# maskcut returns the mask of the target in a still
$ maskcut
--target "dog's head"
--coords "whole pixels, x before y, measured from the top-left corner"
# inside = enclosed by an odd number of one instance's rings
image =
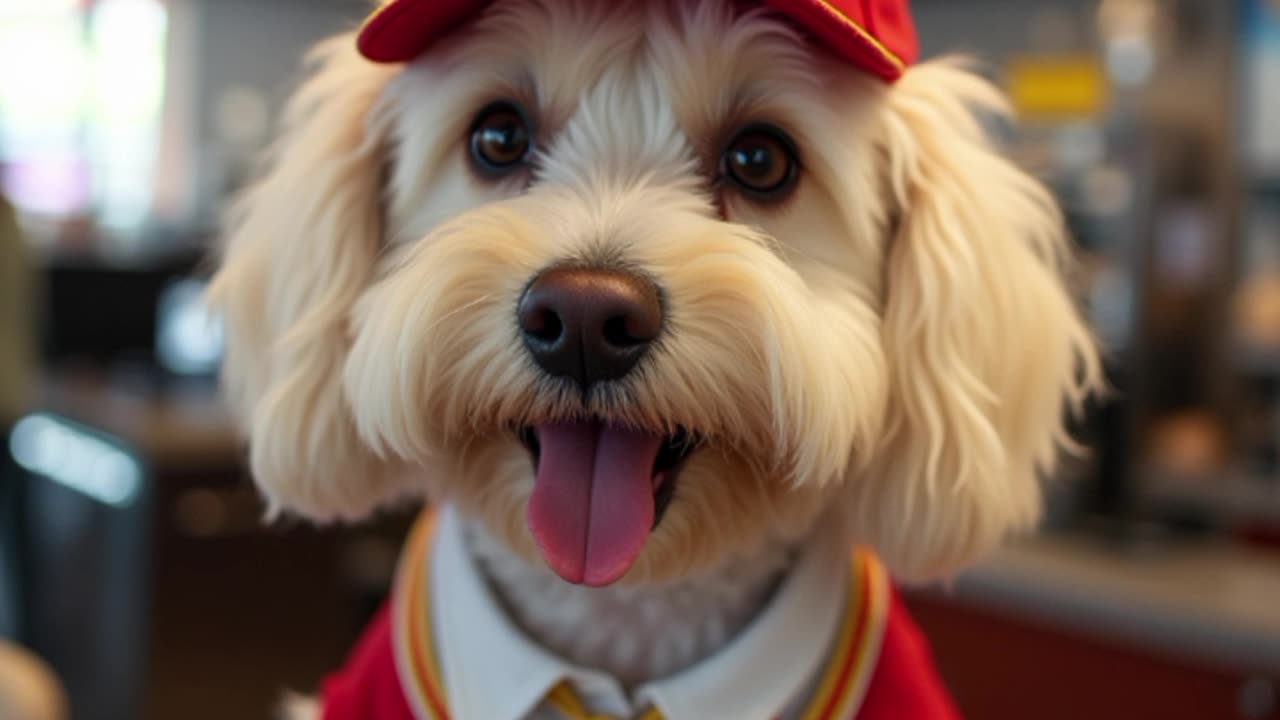
[[[1077,405],[1098,377],[1094,346],[1061,280],[1066,251],[1060,219],[1048,192],[988,147],[978,117],[1004,113],[999,93],[955,63],[923,63],[888,85],[825,53],[772,13],[723,0],[672,3],[505,0],[410,64],[383,67],[360,58],[349,35],[319,49],[314,75],[294,99],[272,167],[238,206],[214,290],[230,328],[225,377],[238,414],[251,433],[253,471],[272,505],[318,519],[358,518],[393,496],[421,491],[456,503],[517,550],[575,582],[656,581],[698,573],[769,542],[801,540],[820,518],[834,517],[855,540],[872,544],[901,577],[923,578],[951,572],[1039,514],[1038,476],[1051,470],[1062,436],[1064,401]]]

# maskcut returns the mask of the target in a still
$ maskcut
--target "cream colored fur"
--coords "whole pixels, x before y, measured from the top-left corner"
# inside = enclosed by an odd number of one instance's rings
[[[681,473],[676,498],[624,583],[630,587],[716,578],[735,562],[800,544],[830,515],[851,540],[873,545],[900,579],[948,577],[1039,516],[1040,486],[1064,443],[1063,416],[1100,382],[1097,353],[1063,280],[1070,268],[1061,219],[1048,192],[993,149],[980,125],[1008,115],[1000,93],[953,59],[920,64],[890,87],[827,57],[765,11],[736,15],[723,0],[671,3],[507,0],[412,64],[382,68],[360,59],[347,35],[319,49],[313,75],[294,100],[264,179],[243,197],[232,220],[213,294],[229,320],[228,392],[251,440],[253,472],[272,507],[322,521],[359,519],[384,502],[412,493],[455,504],[525,562],[540,563],[523,518],[534,470],[512,427],[587,412],[659,431],[684,425],[708,441]],[[540,269],[568,260],[621,263],[655,277],[667,300],[670,330],[631,377],[583,397],[540,375],[521,345],[513,312],[522,289]],[[773,121],[795,136],[804,169],[795,193],[777,205],[755,203],[710,181],[720,149],[742,123]],[[466,135],[475,113],[495,98],[516,98],[538,119],[536,169],[497,183],[480,179],[467,165]]]

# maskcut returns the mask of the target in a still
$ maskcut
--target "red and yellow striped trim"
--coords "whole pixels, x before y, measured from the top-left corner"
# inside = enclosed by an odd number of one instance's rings
[[[852,720],[861,704],[877,664],[890,604],[890,584],[885,570],[873,553],[860,549],[853,552],[851,592],[841,626],[816,691],[798,720]],[[406,699],[420,720],[450,720],[431,624],[430,553],[436,525],[436,514],[427,512],[418,520],[407,541],[393,592],[393,637],[397,670]],[[548,694],[547,701],[569,720],[611,720],[606,716],[589,713],[568,683],[560,683]],[[637,720],[664,720],[661,712],[651,706]]]
[[[431,626],[433,621],[430,588],[430,551],[437,521],[435,512],[424,512],[411,531],[401,558],[392,600],[393,641],[397,668],[403,691],[416,715],[424,720],[450,720]]]
[[[800,720],[841,720],[854,718],[868,687],[878,659],[890,602],[890,590],[886,572],[873,553],[860,549],[853,553],[851,593],[836,643],[816,692],[805,711],[799,715]]]

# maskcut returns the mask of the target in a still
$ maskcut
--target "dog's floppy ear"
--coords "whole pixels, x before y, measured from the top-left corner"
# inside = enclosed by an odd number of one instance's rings
[[[312,59],[314,71],[287,106],[281,140],[272,150],[266,175],[233,206],[219,269],[212,284],[211,298],[224,314],[228,341],[223,373],[224,386],[237,417],[250,436],[252,472],[274,511],[287,510],[319,520],[359,518],[397,490],[390,471],[358,440],[342,390],[341,374],[347,353],[349,312],[371,277],[382,230],[380,203],[384,131],[376,125],[378,97],[394,70],[369,63],[358,56],[353,37],[344,34],[319,46]]]
[[[1068,442],[1063,425],[1066,404],[1077,408],[1100,379],[1094,339],[1078,313],[1062,277],[1070,255],[1060,214],[1048,191],[1001,156],[989,145],[977,114],[1008,115],[1002,95],[988,83],[953,62],[933,62],[914,68],[886,94],[879,139],[888,168],[885,180],[897,215],[886,256],[883,337],[890,368],[891,396],[886,435],[870,467],[850,484],[855,532],[878,548],[893,571],[906,580],[924,580],[949,575],[989,549],[1010,530],[1029,528],[1039,519],[1041,501],[1040,478],[1052,471],[1060,446]]]

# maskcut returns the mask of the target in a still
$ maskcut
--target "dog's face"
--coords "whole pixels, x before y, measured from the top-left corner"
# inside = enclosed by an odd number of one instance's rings
[[[379,67],[360,59],[349,36],[332,41],[293,106],[273,168],[240,205],[214,290],[230,325],[227,386],[252,435],[254,473],[274,505],[320,519],[359,517],[394,495],[421,490],[456,503],[518,551],[574,582],[659,581],[699,573],[769,542],[798,540],[826,517],[879,550],[898,574],[915,579],[950,572],[1038,514],[1037,474],[1053,466],[1064,400],[1079,402],[1098,374],[1092,343],[1059,279],[1063,242],[1054,204],[1040,186],[988,149],[972,110],[999,111],[998,94],[950,63],[919,66],[891,87],[825,55],[777,17],[721,0],[670,3],[507,0],[409,66]]]

